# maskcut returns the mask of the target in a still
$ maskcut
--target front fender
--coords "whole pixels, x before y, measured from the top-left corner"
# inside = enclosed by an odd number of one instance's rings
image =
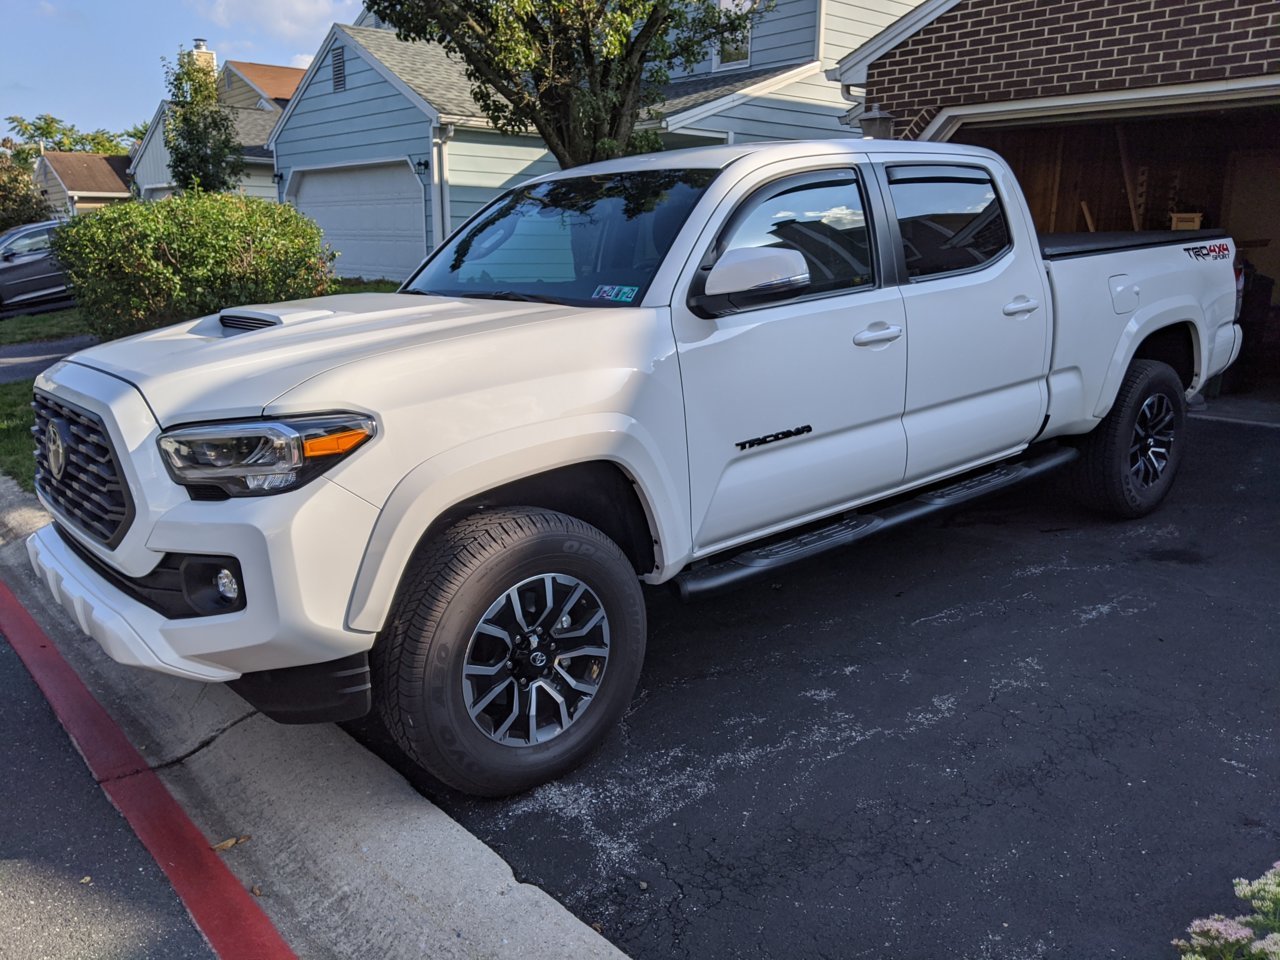
[[[412,469],[392,491],[375,525],[362,560],[349,607],[348,624],[351,629],[377,632],[384,625],[403,572],[423,534],[434,520],[455,505],[500,486],[561,467],[601,460],[617,463],[637,485],[658,542],[659,569],[654,578],[661,581],[680,567],[691,551],[687,487],[682,486],[656,439],[635,419],[619,413],[595,413],[540,423],[489,435],[439,453]]]

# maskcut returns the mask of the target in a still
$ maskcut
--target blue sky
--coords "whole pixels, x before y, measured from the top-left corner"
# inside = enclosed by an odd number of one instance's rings
[[[115,132],[151,117],[164,94],[162,57],[174,58],[180,46],[190,49],[194,37],[205,37],[221,63],[230,59],[306,67],[333,21],[351,23],[361,10],[360,0],[72,0],[5,0],[4,26],[0,33],[0,133],[9,133],[3,118],[14,114],[29,118],[48,112],[85,130],[104,128]]]

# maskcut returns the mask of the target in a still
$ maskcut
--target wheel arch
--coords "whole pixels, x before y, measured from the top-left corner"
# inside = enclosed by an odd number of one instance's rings
[[[1202,371],[1207,348],[1202,341],[1203,315],[1197,304],[1187,301],[1148,315],[1142,319],[1136,316],[1130,322],[1117,344],[1093,413],[1094,420],[1101,419],[1109,412],[1117,397],[1122,382],[1134,359],[1149,359],[1166,363],[1177,373],[1186,391],[1202,388]]]
[[[414,554],[427,539],[460,518],[486,509],[517,506],[536,507],[564,513],[595,526],[617,543],[639,575],[651,580],[662,580],[689,550],[687,489],[683,500],[673,477],[636,436],[617,430],[565,438],[537,447],[512,449],[495,457],[473,458],[474,450],[459,449],[421,464],[399,483],[384,506],[364,553],[346,617],[351,628],[375,632],[382,628],[404,572]]]
[[[1196,382],[1198,366],[1197,357],[1199,352],[1195,326],[1190,320],[1173,323],[1150,332],[1136,347],[1129,361],[1147,359],[1165,363],[1177,373],[1185,389],[1191,389]]]

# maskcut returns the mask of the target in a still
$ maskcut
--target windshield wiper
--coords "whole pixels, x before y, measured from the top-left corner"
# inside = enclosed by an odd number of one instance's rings
[[[545,295],[506,290],[498,291],[473,292],[469,291],[459,295],[465,298],[495,299],[525,302],[556,304],[564,305],[560,299]]]

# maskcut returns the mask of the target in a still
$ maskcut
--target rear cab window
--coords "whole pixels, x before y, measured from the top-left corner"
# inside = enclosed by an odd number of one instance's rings
[[[886,172],[890,196],[896,217],[907,277],[912,282],[978,269],[1000,258],[1013,247],[1007,220],[991,175],[983,168],[972,166],[929,164],[888,165]]]

